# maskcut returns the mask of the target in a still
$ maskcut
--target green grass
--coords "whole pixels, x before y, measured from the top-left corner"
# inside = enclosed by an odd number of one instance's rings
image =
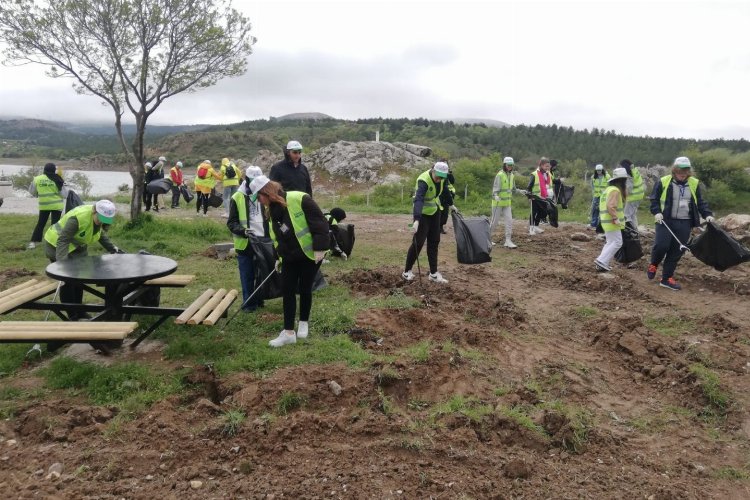
[[[676,337],[680,335],[689,333],[695,329],[696,325],[693,319],[682,316],[664,316],[660,317],[646,316],[643,321],[647,327],[661,334],[671,337]]]
[[[518,425],[531,431],[548,440],[549,436],[544,428],[536,424],[529,416],[522,407],[518,406],[509,407],[505,406],[501,406],[496,410],[502,415],[514,422]]]
[[[579,406],[569,404],[556,400],[557,401],[545,402],[540,405],[542,408],[556,412],[565,416],[569,422],[574,436],[570,440],[563,439],[563,447],[573,452],[580,452],[584,444],[587,442],[589,433],[594,423],[594,418],[591,412]]]
[[[277,411],[279,415],[287,415],[291,412],[302,407],[306,402],[306,398],[298,393],[289,391],[291,392],[285,392],[279,399],[277,403]]]
[[[709,416],[718,413],[719,416],[725,415],[733,401],[731,395],[723,390],[720,385],[720,380],[718,374],[699,363],[694,363],[689,368],[690,372],[695,375],[701,387],[703,393],[709,405],[707,412]]]
[[[586,306],[580,306],[573,309],[573,316],[579,319],[584,320],[594,317],[599,313],[598,309],[592,307]]]
[[[430,340],[424,340],[426,341],[421,341],[408,347],[403,352],[409,357],[416,363],[424,363],[428,361],[430,357],[430,352],[433,346]]]
[[[222,413],[222,419],[224,423],[222,434],[229,436],[236,436],[247,417],[243,411],[236,409],[232,409]]]
[[[491,406],[484,404],[473,398],[467,398],[462,395],[455,395],[448,401],[435,405],[432,409],[430,415],[431,420],[435,422],[444,415],[458,414],[466,416],[471,420],[477,422],[481,421],[485,416],[491,414],[493,410]]]
[[[745,481],[750,479],[750,473],[749,471],[730,466],[726,466],[718,469],[713,472],[712,476],[719,479],[736,480],[740,480]]]

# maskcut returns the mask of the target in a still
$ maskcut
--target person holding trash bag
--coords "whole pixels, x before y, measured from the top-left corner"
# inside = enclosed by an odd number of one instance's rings
[[[52,226],[57,223],[61,217],[65,201],[61,193],[64,183],[63,179],[56,173],[57,168],[54,163],[46,163],[42,174],[34,177],[29,187],[29,191],[32,196],[38,197],[38,219],[27,248],[34,249],[37,243],[41,243],[47,221],[50,217]]]
[[[66,259],[88,256],[88,245],[97,242],[110,253],[124,253],[110,241],[106,233],[113,220],[116,210],[114,203],[108,200],[101,200],[92,205],[81,205],[66,213],[59,221],[48,229],[45,234],[45,254],[51,262],[61,261]],[[60,302],[78,304],[82,303],[83,295],[83,289],[80,285],[66,284],[60,287]],[[81,319],[89,319],[87,313],[68,313],[69,320],[74,321]]]
[[[513,222],[511,206],[512,204],[512,194],[520,191],[516,188],[513,170],[514,166],[514,159],[511,157],[504,157],[501,169],[495,177],[492,190],[492,215],[490,231],[491,236],[502,217],[505,223],[505,241],[504,246],[511,249],[518,248],[511,240],[513,226]],[[492,245],[496,245],[493,241]]]
[[[179,207],[180,189],[184,182],[182,170],[183,165],[181,161],[178,161],[170,170],[170,179],[172,183],[171,192],[172,190],[172,197],[171,208],[174,209]]]
[[[632,226],[637,230],[638,226],[637,211],[640,204],[644,197],[644,182],[639,170],[630,160],[625,159],[620,162],[620,166],[626,169],[628,175],[627,188],[627,202],[624,209],[625,217],[626,221],[631,222]]]
[[[456,190],[454,186],[455,178],[450,167],[445,183],[444,188],[440,196],[440,202],[442,207],[440,220],[441,234],[447,234],[445,227],[447,223],[450,207],[453,206]]]
[[[233,194],[238,190],[241,174],[240,169],[226,157],[221,160],[220,172],[223,188],[223,194],[224,210],[223,217],[228,217],[229,205]]]
[[[342,221],[346,218],[346,212],[342,209],[337,207],[330,210],[330,212],[324,214],[324,216],[328,222],[329,226],[330,242],[330,247],[332,251],[332,254],[341,256],[344,261],[348,260],[348,254],[342,250],[338,237],[338,223]]]
[[[599,205],[601,196],[603,192],[608,186],[610,178],[611,178],[604,168],[603,164],[597,164],[591,180],[592,194],[591,217],[590,226],[595,229],[599,224],[599,215],[600,209]]]
[[[550,171],[551,166],[548,158],[542,157],[539,161],[538,168],[531,174],[529,183],[527,189],[528,193],[527,195],[531,200],[531,210],[529,232],[530,235],[539,234],[545,231],[539,225],[540,221],[547,216],[547,204],[546,200],[554,198],[553,181]],[[534,196],[542,199],[533,199]]]
[[[145,211],[150,211],[153,203],[154,212],[159,212],[158,193],[152,193],[148,191],[147,187],[150,182],[164,177],[163,172],[163,168],[167,160],[164,156],[161,156],[156,163],[146,162],[144,166],[145,171],[144,182],[145,180],[144,191],[144,195]]]
[[[203,215],[207,217],[207,213],[209,206],[209,199],[217,180],[221,180],[221,175],[214,170],[209,160],[205,160],[198,166],[196,176],[194,180],[194,186],[197,194],[196,213],[200,213],[201,207],[203,207]]]
[[[440,241],[440,221],[441,213],[440,195],[444,187],[445,180],[448,176],[449,168],[446,162],[436,162],[432,168],[419,175],[416,182],[413,206],[413,234],[412,241],[407,253],[405,268],[402,277],[409,282],[415,278],[412,268],[426,240],[427,243],[427,254],[430,272],[428,279],[433,282],[440,283],[449,283],[438,270],[438,248]],[[451,209],[455,210],[454,204]]]
[[[250,185],[251,201],[259,201],[265,208],[265,217],[269,222],[269,232],[277,254],[276,271],[281,273],[283,296],[284,328],[276,338],[269,341],[269,346],[276,347],[296,343],[297,339],[307,338],[309,334],[309,319],[312,302],[312,288],[315,277],[329,247],[328,223],[319,207],[308,193],[297,191],[284,192],[280,184],[262,175],[254,178]],[[299,323],[295,334],[294,326],[297,290],[300,296]]]
[[[250,246],[250,235],[261,237],[268,236],[268,225],[264,219],[260,202],[251,200],[249,186],[253,179],[263,175],[259,166],[249,166],[245,172],[245,179],[235,193],[231,196],[227,226],[232,234],[238,265],[243,297],[243,311],[252,312],[265,305],[259,291],[248,303],[248,299],[254,291],[255,269],[252,250]]]
[[[614,256],[623,245],[622,232],[625,227],[624,205],[627,199],[626,190],[628,175],[626,170],[620,167],[613,170],[612,176],[608,182],[609,186],[605,188],[600,197],[599,210],[599,220],[603,228],[606,241],[601,253],[594,261],[597,271],[602,272],[611,271],[610,262]]]
[[[690,236],[692,228],[699,225],[701,215],[708,222],[714,222],[713,214],[703,196],[703,190],[698,179],[692,176],[690,159],[686,157],[679,157],[674,160],[671,174],[663,177],[655,184],[651,197],[650,211],[654,216],[656,224],[655,239],[651,254],[651,260],[647,270],[648,280],[655,278],[659,264],[664,261],[660,286],[676,291],[681,290],[681,285],[675,281],[674,272]]]

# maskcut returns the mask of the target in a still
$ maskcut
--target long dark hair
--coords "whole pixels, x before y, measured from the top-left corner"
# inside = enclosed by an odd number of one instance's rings
[[[618,188],[620,192],[622,198],[623,204],[625,203],[627,198],[626,189],[627,178],[619,178],[610,181],[610,184]]]

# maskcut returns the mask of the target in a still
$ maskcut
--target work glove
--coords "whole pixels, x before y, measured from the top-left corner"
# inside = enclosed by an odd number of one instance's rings
[[[282,264],[281,260],[276,260],[274,266],[275,271],[280,274],[281,274],[282,270]]]
[[[117,247],[116,245],[111,253],[114,254],[125,254],[125,252]]]
[[[659,224],[662,223],[663,219],[663,214],[661,213],[656,213],[654,217],[655,223]]]
[[[706,222],[711,223],[712,223],[716,220],[715,219],[713,216],[709,216],[705,218]]]
[[[458,211],[457,207],[455,205],[451,205],[450,208],[451,211],[455,213],[459,212]]]
[[[314,251],[314,257],[315,263],[320,263],[324,259],[326,251]]]
[[[246,237],[249,238],[252,234],[252,233],[251,229],[245,229],[245,231],[244,232]]]
[[[348,259],[348,257],[346,253],[345,252],[341,252],[341,256],[343,260],[347,261]]]
[[[412,225],[413,233],[416,234],[418,230],[419,222],[420,221],[414,221]]]
[[[500,199],[499,195],[493,195],[493,200],[497,201],[501,200]]]

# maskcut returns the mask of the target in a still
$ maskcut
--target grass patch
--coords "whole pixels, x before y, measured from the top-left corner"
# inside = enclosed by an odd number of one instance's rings
[[[521,427],[525,428],[549,440],[549,436],[544,428],[533,422],[533,421],[521,406],[505,407],[507,406],[500,406],[497,410],[500,414],[511,420]]]
[[[472,421],[477,422],[481,421],[483,417],[492,413],[492,407],[482,403],[475,399],[471,398],[466,398],[460,395],[456,395],[446,402],[436,405],[433,409],[430,416],[433,422],[437,421],[442,416],[454,414],[459,414],[467,417]]]
[[[679,316],[665,316],[663,317],[646,317],[643,321],[647,327],[661,334],[671,337],[676,337],[684,334],[688,334],[695,329],[696,325],[694,320]]]
[[[289,391],[282,394],[277,403],[277,411],[279,415],[287,415],[291,412],[300,408],[305,404],[306,398],[298,393]]]
[[[428,361],[430,356],[430,352],[432,349],[432,345],[431,341],[427,340],[413,345],[405,349],[404,352],[408,357],[412,358],[413,361],[417,363],[424,363]]]
[[[599,313],[598,309],[588,306],[580,306],[573,309],[573,316],[581,320],[589,319],[595,317]]]
[[[725,415],[732,402],[731,396],[720,387],[720,380],[717,374],[700,363],[694,363],[689,368],[690,372],[695,375],[701,387],[703,393],[709,404],[709,416],[717,411],[719,415]]]
[[[580,451],[587,440],[589,432],[594,423],[594,418],[592,413],[581,407],[567,404],[559,400],[554,402],[543,403],[541,407],[564,415],[568,420],[574,436],[570,439],[563,439],[562,445],[568,450],[576,453]]]
[[[712,476],[719,479],[736,480],[742,480],[744,481],[750,479],[750,472],[730,466],[726,466],[718,469],[713,472]]]
[[[236,436],[247,417],[243,411],[234,409],[225,412],[221,417],[224,424],[222,431],[223,434],[227,436]]]

